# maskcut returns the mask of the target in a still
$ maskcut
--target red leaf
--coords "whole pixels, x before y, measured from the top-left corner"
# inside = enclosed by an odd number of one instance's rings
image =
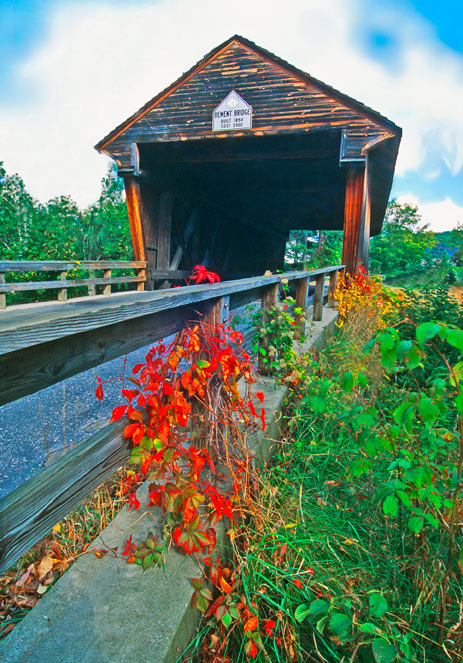
[[[255,395],[259,400],[262,404],[264,400],[264,393],[262,392],[256,392]]]
[[[132,493],[129,495],[128,510],[131,510],[133,507],[136,511],[140,506],[140,502],[137,498],[135,493]]]
[[[145,434],[145,427],[142,425],[137,425],[137,429],[136,430],[133,434],[132,441],[133,439],[133,444],[136,445],[141,441]]]
[[[126,405],[122,405],[117,407],[113,410],[113,411],[110,423],[117,421],[123,417],[126,412],[128,406]]]
[[[258,623],[258,617],[259,616],[255,615],[249,619],[245,624],[243,630],[245,632],[251,631],[255,631],[257,629]]]
[[[172,395],[173,391],[173,388],[171,384],[167,382],[164,381],[162,384],[163,391],[164,395],[168,396]]]
[[[138,392],[134,390],[122,389],[121,392],[124,397],[125,397],[130,403],[132,399]]]
[[[139,426],[139,424],[135,423],[137,424],[129,424],[124,430],[124,438],[129,438],[133,435],[135,431]]]
[[[96,389],[96,398],[100,401],[102,401],[104,397],[102,385],[100,383]]]
[[[145,364],[143,363],[138,363],[140,364],[136,364],[133,369],[132,372],[134,374],[138,373],[143,366],[144,368]]]

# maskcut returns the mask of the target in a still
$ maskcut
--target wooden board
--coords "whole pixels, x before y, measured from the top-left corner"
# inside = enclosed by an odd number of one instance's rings
[[[109,425],[82,442],[40,473],[27,481],[0,500],[0,573],[6,570],[47,533],[105,479],[112,475],[129,457],[131,442],[123,439],[123,430],[128,420]]]
[[[227,137],[228,132],[212,132],[211,121],[213,110],[233,89],[253,107],[252,127],[247,133],[260,135],[271,134],[283,131],[307,131],[319,128],[337,127],[346,129],[344,154],[348,158],[362,158],[361,151],[366,143],[377,137],[398,129],[394,124],[377,113],[299,70],[249,41],[237,36],[217,48],[168,89],[156,97],[136,114],[99,143],[96,147],[110,155],[125,168],[132,168],[131,147],[133,143],[200,138]],[[241,135],[246,132],[232,131],[233,135]]]

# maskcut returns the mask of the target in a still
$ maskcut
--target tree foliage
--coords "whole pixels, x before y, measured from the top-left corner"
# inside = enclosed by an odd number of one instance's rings
[[[342,231],[322,231],[292,230],[287,243],[285,255],[285,263],[289,269],[302,269],[306,266],[313,268],[341,263],[342,247]]]
[[[430,252],[436,242],[434,233],[428,229],[427,225],[422,225],[418,208],[407,203],[402,204],[392,201],[388,207],[381,234],[372,239],[370,253],[370,271],[390,276],[401,275],[413,272],[421,271],[432,264],[432,257]]]
[[[128,260],[133,257],[126,206],[123,197],[123,184],[114,167],[110,168],[102,181],[101,193],[97,201],[82,212],[70,196],[59,196],[50,200],[46,203],[40,203],[29,194],[21,177],[16,174],[8,175],[0,161],[0,255],[3,260],[92,260],[101,259]]]

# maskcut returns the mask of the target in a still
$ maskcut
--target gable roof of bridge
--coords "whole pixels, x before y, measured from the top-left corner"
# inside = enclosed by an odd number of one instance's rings
[[[363,148],[372,140],[393,135],[400,139],[401,129],[391,121],[373,109],[308,74],[242,36],[235,35],[211,51],[173,83],[150,100],[95,145],[96,150],[107,152],[117,159],[125,151],[122,145],[149,138],[150,141],[208,137],[218,135],[212,132],[210,124],[211,113],[219,101],[233,88],[254,106],[253,133],[276,133],[281,131],[283,117],[283,130],[307,131],[314,128],[347,128],[351,145],[351,158],[361,158]],[[261,113],[256,98],[267,103],[267,108]]]

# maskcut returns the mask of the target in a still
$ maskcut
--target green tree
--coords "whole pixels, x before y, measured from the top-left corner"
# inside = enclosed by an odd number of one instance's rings
[[[379,273],[389,276],[402,275],[420,271],[432,265],[431,249],[435,246],[436,240],[433,232],[429,230],[427,225],[421,225],[421,217],[416,207],[406,203],[402,204],[392,201],[388,207],[381,234],[372,239],[370,251],[370,268],[373,273]]]
[[[340,263],[342,251],[342,231],[320,231],[292,230],[286,248],[285,259],[286,265],[291,269],[302,269],[307,266],[313,268]]]

